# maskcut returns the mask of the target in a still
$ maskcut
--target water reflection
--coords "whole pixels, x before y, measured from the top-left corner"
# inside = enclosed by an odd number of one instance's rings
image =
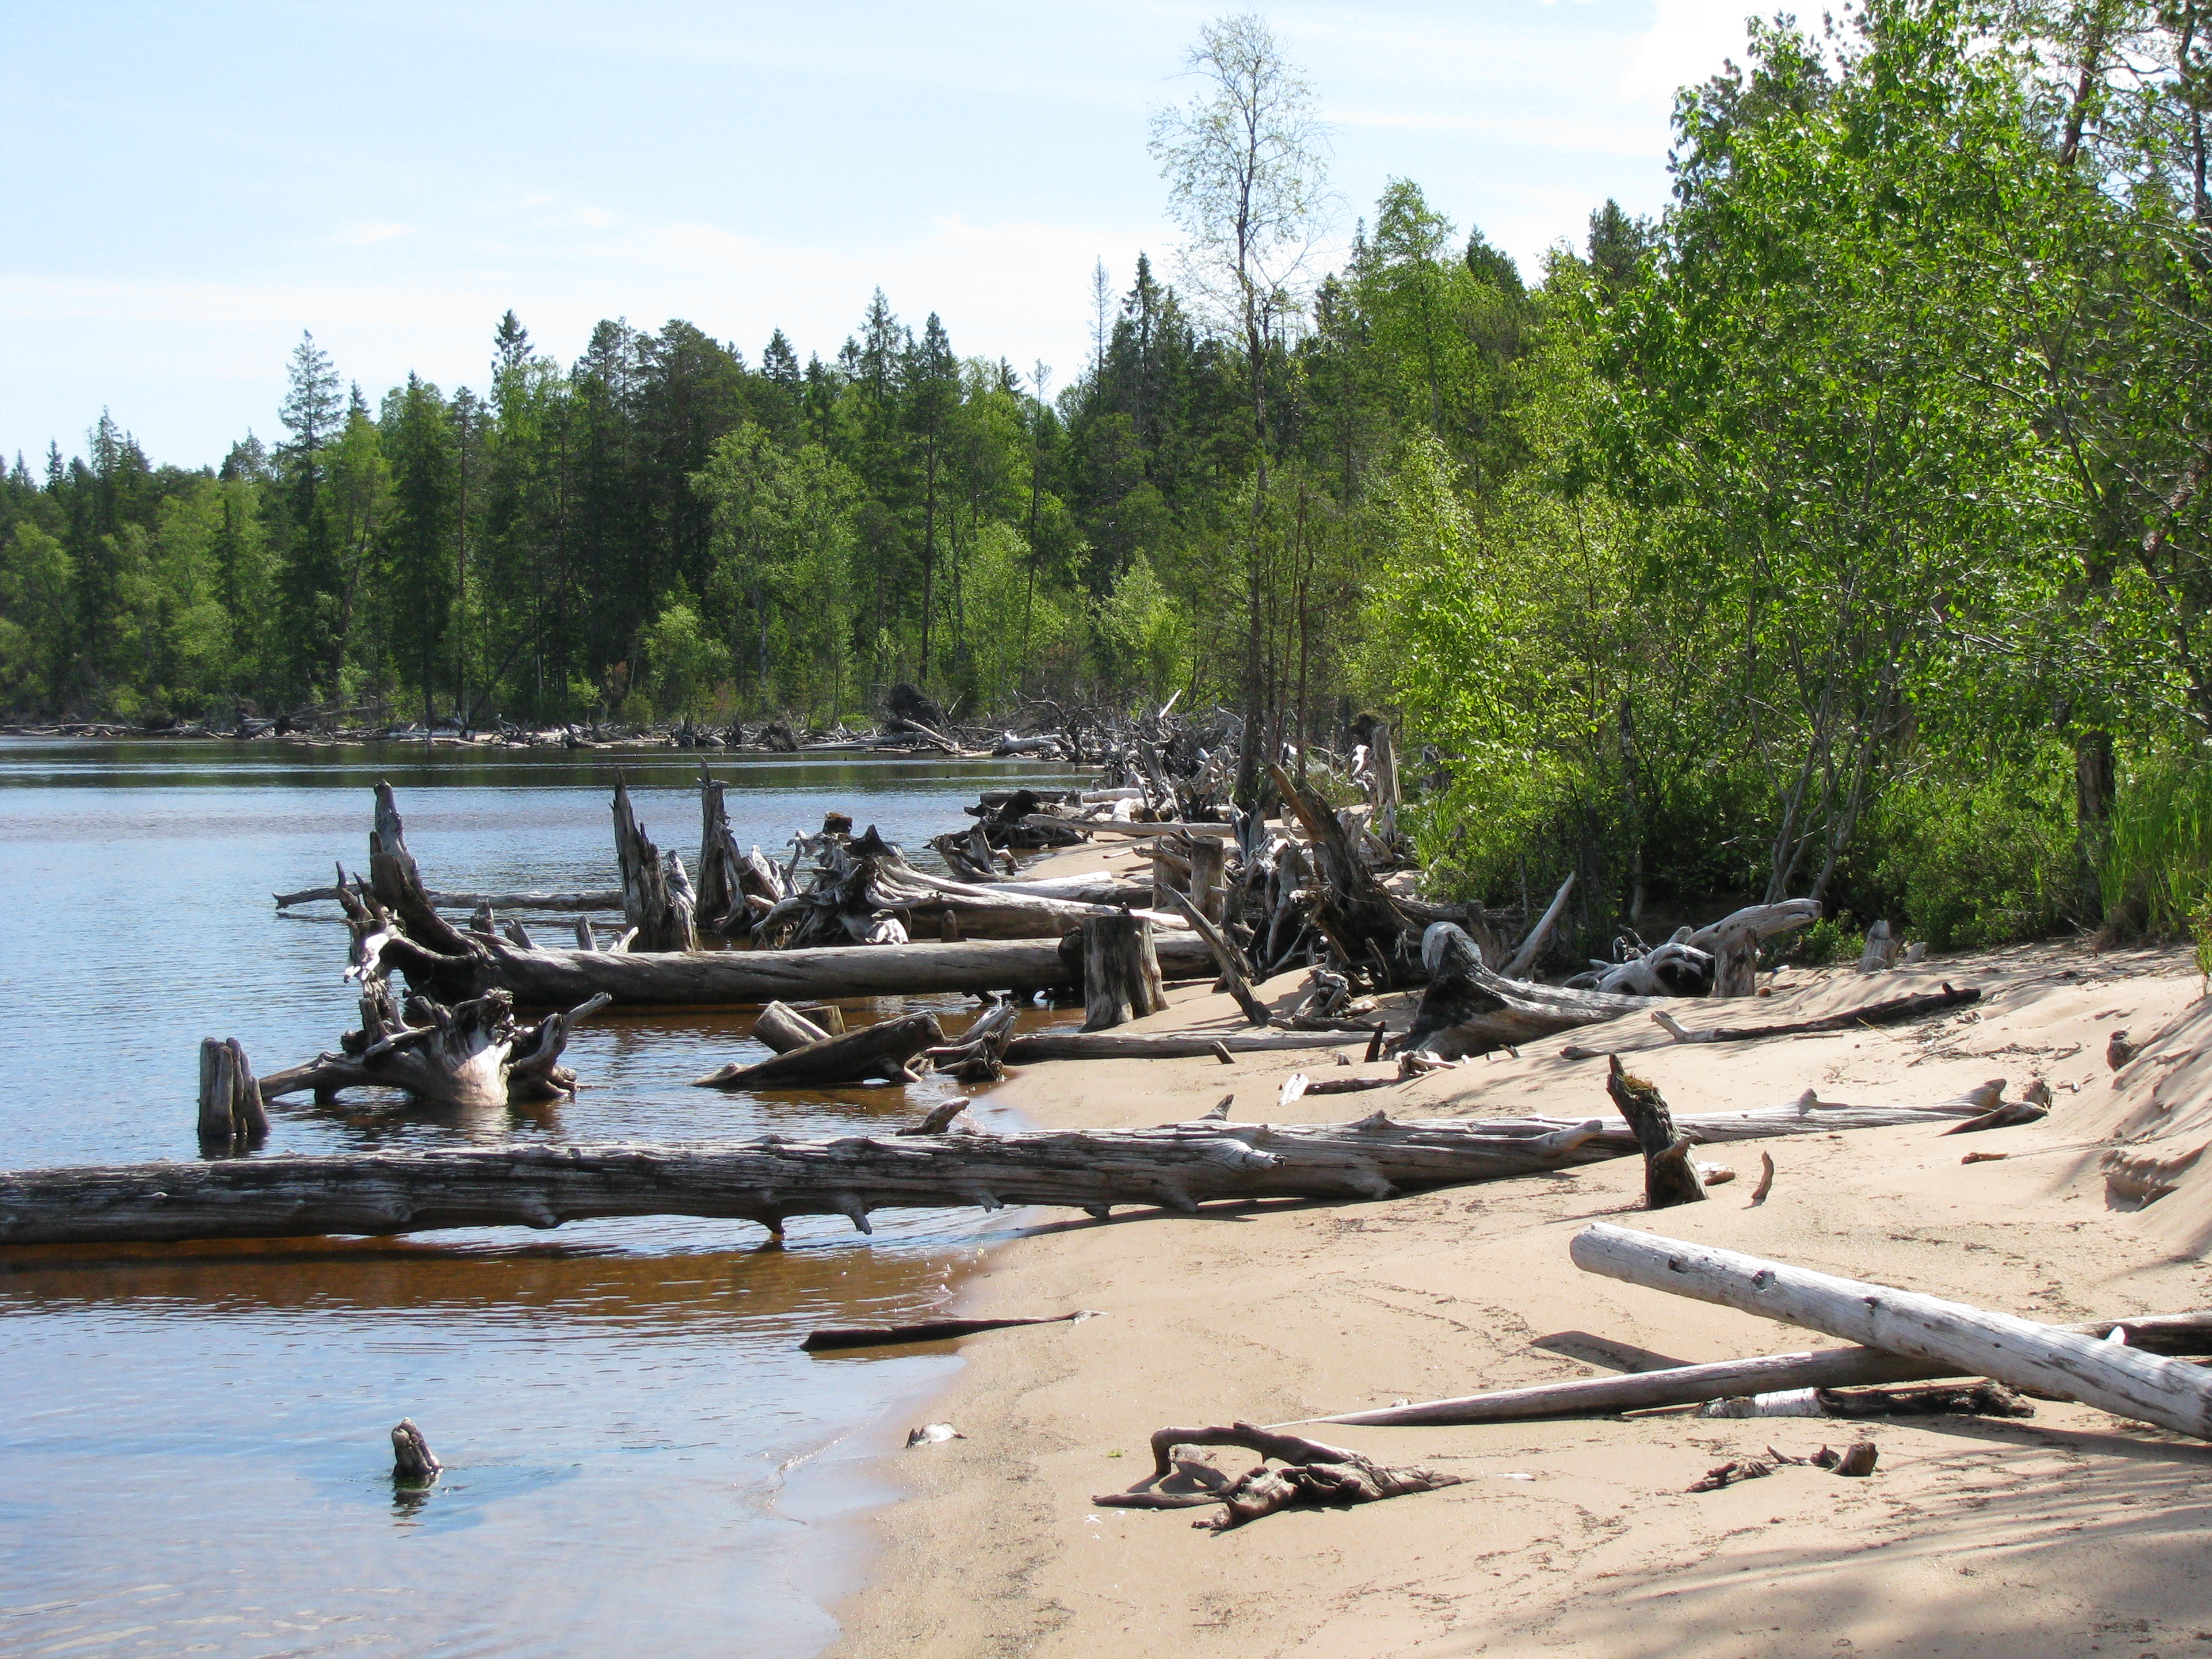
[[[856,1425],[896,1414],[951,1363],[940,1351],[824,1366],[796,1348],[814,1323],[911,1320],[939,1305],[996,1224],[966,1211],[885,1214],[864,1243],[841,1218],[795,1219],[783,1250],[746,1224],[675,1218],[367,1240],[270,1241],[139,1249],[64,1248],[0,1252],[0,1451],[25,1478],[0,1486],[0,1652],[569,1655],[616,1645],[661,1653],[811,1654],[832,1634],[801,1573],[823,1545],[773,1502],[783,1467]],[[329,1048],[356,1015],[337,928],[275,917],[268,896],[362,863],[372,782],[398,786],[412,845],[434,884],[457,889],[611,886],[607,795],[618,763],[653,834],[688,853],[698,833],[696,757],[283,750],[266,744],[93,744],[0,739],[0,1126],[15,1165],[191,1157],[197,1042],[235,1035],[264,1070]],[[950,1095],[951,1084],[749,1096],[690,1086],[723,1061],[760,1057],[743,1012],[608,1017],[580,1030],[567,1054],[586,1085],[574,1100],[470,1115],[392,1095],[276,1103],[270,1153],[537,1140],[692,1139],[888,1128]],[[1050,775],[1021,766],[714,761],[739,836],[772,849],[836,805],[916,849],[992,783]],[[418,1421],[450,1472],[427,1492],[394,1492],[388,1433],[401,1415]],[[975,1005],[949,997],[927,1002],[957,1030]],[[854,1002],[848,1022],[897,1012],[896,1003]]]

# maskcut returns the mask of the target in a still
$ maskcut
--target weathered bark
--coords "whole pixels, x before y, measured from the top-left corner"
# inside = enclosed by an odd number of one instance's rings
[[[660,953],[550,951],[523,951],[493,943],[480,959],[409,956],[398,962],[412,983],[447,997],[464,996],[490,988],[507,989],[520,1006],[562,1006],[604,991],[618,1005],[706,1007],[937,993],[1035,992],[1077,984],[1081,964],[1067,964],[1054,940],[906,944],[866,948],[828,947],[785,951],[745,951]],[[1215,970],[1211,953],[1194,933],[1158,934],[1153,943],[1164,975],[1182,980],[1211,975]]]
[[[1718,1027],[1696,1031],[1682,1026],[1663,1010],[1653,1010],[1650,1016],[1679,1043],[1717,1043],[1846,1030],[1866,1025],[1889,1024],[1972,1005],[1980,1000],[1982,993],[1977,987],[1955,990],[1946,981],[1939,992],[1918,994],[1890,1000],[1834,1015],[1753,1027]]]
[[[1247,1423],[1224,1426],[1163,1429],[1151,1437],[1156,1463],[1153,1474],[1131,1491],[1095,1496],[1094,1504],[1107,1507],[1168,1509],[1220,1504],[1225,1512],[1212,1524],[1213,1531],[1226,1530],[1298,1504],[1340,1505],[1375,1501],[1462,1484],[1462,1476],[1414,1468],[1385,1468],[1358,1453]],[[1237,1447],[1283,1463],[1281,1469],[1261,1466],[1232,1484],[1227,1482],[1195,1494],[1167,1493],[1156,1489],[1176,1470],[1175,1449],[1181,1445]],[[1194,1474],[1207,1466],[1184,1463],[1183,1473]]]
[[[827,1040],[833,1033],[802,1016],[782,1002],[772,1002],[760,1012],[750,1035],[777,1054],[787,1053],[804,1047]]]
[[[199,1056],[198,1135],[203,1151],[211,1154],[247,1150],[265,1142],[270,1125],[263,1104],[263,1093],[243,1048],[236,1039],[222,1040],[204,1038]]]
[[[1005,1054],[1009,1063],[1025,1064],[1052,1060],[1189,1058],[1217,1054],[1231,1064],[1234,1054],[1345,1046],[1362,1039],[1335,1032],[1209,1033],[1093,1033],[1061,1030],[1034,1032],[1013,1037]]]
[[[506,893],[481,893],[430,890],[425,895],[429,902],[442,908],[472,909],[485,906],[501,910],[562,912],[619,911],[623,906],[620,890],[575,892],[526,891]],[[278,909],[314,902],[335,901],[339,896],[337,887],[324,887],[273,896]],[[356,882],[349,884],[355,892],[368,891],[367,883]]]
[[[1627,1127],[1547,1119],[1391,1121],[1380,1113],[1353,1123],[1288,1127],[1202,1120],[1147,1129],[767,1140],[710,1147],[526,1146],[0,1171],[0,1243],[102,1243],[343,1234],[382,1235],[489,1225],[556,1226],[565,1220],[667,1214],[748,1219],[777,1231],[790,1215],[847,1215],[865,1232],[872,1209],[1055,1205],[1103,1214],[1117,1204],[1192,1212],[1201,1201],[1279,1199],[1362,1199],[1576,1167],[1638,1151]],[[1678,1120],[1677,1127],[1707,1143],[1954,1120],[1972,1108],[1832,1106],[1803,1099],[1780,1108]]]
[[[704,931],[738,937],[750,935],[753,912],[744,904],[744,859],[728,821],[724,784],[711,778],[703,759],[700,767],[702,833],[696,885],[696,926]]]
[[[698,945],[694,914],[695,902],[679,860],[672,854],[665,860],[636,820],[624,781],[618,776],[612,805],[617,852],[622,877],[626,924],[637,931],[634,948],[643,952],[696,951]]]
[[[606,1005],[603,995],[529,1025],[515,1021],[512,999],[501,991],[448,1006],[419,997],[409,999],[403,1018],[381,976],[365,976],[361,1000],[362,1028],[342,1039],[340,1051],[263,1078],[259,1091],[267,1100],[306,1091],[326,1100],[351,1087],[399,1089],[423,1099],[464,1106],[494,1106],[560,1097],[572,1090],[575,1079],[558,1060],[574,1026]]]
[[[2212,1438],[2212,1373],[2183,1361],[2145,1353],[2127,1344],[2097,1340],[2060,1328],[1879,1285],[1847,1279],[1714,1248],[1599,1224],[1576,1236],[1571,1258],[1583,1270],[1799,1325],[1868,1346],[1955,1367],[1960,1374],[1987,1376],[2016,1389],[2051,1393],[2198,1438]]]
[[[1716,951],[1723,934],[1735,928],[1748,927],[1760,941],[1798,927],[1808,926],[1819,920],[1824,908],[1818,899],[1804,898],[1745,907],[1692,933],[1684,942],[1693,948],[1708,952]]]
[[[1139,918],[1121,915],[1088,920],[1082,928],[1083,986],[1086,1008],[1085,1031],[1097,1031],[1164,1010],[1166,1004],[1151,923]]]
[[[1746,925],[1738,925],[1723,932],[1716,945],[1714,981],[1709,995],[1715,998],[1744,998],[1755,994],[1759,939],[1754,928]]]
[[[746,1066],[732,1063],[695,1080],[695,1086],[761,1089],[825,1087],[880,1078],[896,1085],[921,1080],[907,1063],[927,1047],[945,1042],[945,1032],[933,1015],[922,1012],[861,1027],[837,1036],[828,1036]]]
[[[1446,1060],[1516,1046],[1564,1031],[1619,1018],[1650,1008],[1650,999],[1534,985],[1481,971],[1447,971],[1430,980],[1407,1036],[1390,1045],[1391,1053],[1426,1052]]]
[[[1218,925],[1223,921],[1226,895],[1225,871],[1227,847],[1224,840],[1210,837],[1194,838],[1190,843],[1190,872],[1188,894],[1198,910],[1209,923]]]
[[[1687,1151],[1692,1142],[1677,1134],[1667,1103],[1656,1085],[1626,1073],[1617,1056],[1609,1057],[1607,1086],[1609,1097],[1634,1133],[1645,1161],[1645,1200],[1646,1208],[1655,1210],[1705,1200],[1705,1193]]]
[[[1348,965],[1364,966],[1380,959],[1388,979],[1389,965],[1399,957],[1409,925],[1374,875],[1334,812],[1319,794],[1290,777],[1281,768],[1269,763],[1267,775],[1305,831],[1326,890],[1314,909],[1314,920]]]
[[[1171,896],[1174,904],[1211,951],[1227,990],[1252,1024],[1263,1028],[1271,1023],[1271,1012],[1255,993],[1241,952],[1221,934],[1213,919],[1209,919],[1193,901],[1179,894]]]
[[[1508,979],[1523,979],[1541,957],[1577,878],[1571,871],[1559,888],[1548,908],[1500,971]]]

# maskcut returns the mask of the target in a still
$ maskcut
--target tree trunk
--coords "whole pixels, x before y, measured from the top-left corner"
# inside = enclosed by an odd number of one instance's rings
[[[1962,1375],[1957,1365],[1856,1346],[1825,1352],[1790,1353],[1532,1386],[1306,1419],[1310,1422],[1365,1425],[1456,1425],[1659,1409],[1739,1396],[1794,1389],[1870,1387],[1943,1379]],[[2095,1340],[2118,1328],[2139,1352],[2172,1355],[2212,1353],[2212,1314],[2191,1313],[2097,1322],[2059,1328]]]
[[[1586,1271],[1799,1325],[1870,1347],[1955,1367],[1960,1374],[1987,1376],[2013,1388],[2051,1393],[2197,1438],[2212,1438],[2212,1374],[2184,1361],[2143,1353],[2126,1344],[2100,1341],[2050,1325],[1875,1284],[1850,1280],[1707,1246],[1599,1224],[1586,1229],[1571,1242],[1571,1258]]]
[[[1166,1003],[1151,923],[1140,918],[1123,915],[1091,919],[1082,926],[1083,981],[1086,1010],[1085,1031],[1098,1031],[1164,1010]]]
[[[1024,1064],[1054,1060],[1192,1058],[1211,1055],[1217,1048],[1229,1054],[1303,1050],[1352,1045],[1367,1039],[1340,1032],[1194,1033],[1092,1033],[1061,1030],[1034,1032],[1013,1037],[1005,1054],[1009,1063]]]
[[[1717,1027],[1695,1031],[1683,1026],[1663,1009],[1652,1009],[1651,1017],[1679,1043],[1716,1043],[1838,1031],[1897,1022],[1970,1006],[1978,1001],[1983,993],[1977,987],[1955,990],[1946,981],[1938,992],[1917,994],[1868,1005],[1832,1015],[1751,1027]]]
[[[623,895],[617,890],[570,892],[528,891],[505,893],[482,893],[429,890],[424,896],[429,903],[441,908],[473,910],[484,905],[501,910],[568,912],[621,911]],[[279,910],[309,902],[334,901],[339,896],[337,887],[323,887],[272,896]],[[354,883],[352,891],[368,891],[368,884]]]
[[[1560,885],[1549,906],[1500,971],[1506,979],[1524,979],[1542,956],[1576,880],[1575,874],[1571,872]]]
[[[788,1215],[848,1215],[866,1232],[872,1209],[1040,1204],[1103,1212],[1116,1204],[1190,1212],[1201,1201],[1273,1199],[1379,1199],[1409,1191],[1561,1170],[1637,1152],[1628,1131],[1551,1119],[1390,1121],[1381,1113],[1354,1123],[1285,1127],[1201,1120],[1146,1129],[769,1140],[708,1147],[530,1146],[0,1171],[0,1243],[103,1243],[348,1234],[376,1236],[482,1225],[554,1226],[567,1219],[671,1214],[749,1219],[777,1230]],[[1711,1142],[1947,1120],[1964,1114],[1952,1108],[1835,1108],[1818,1112],[1790,1107],[1684,1120],[1680,1127]]]
[[[1759,942],[1755,930],[1748,926],[1739,926],[1722,933],[1715,953],[1715,975],[1710,995],[1715,998],[1745,998],[1755,994]]]
[[[1211,837],[1196,837],[1190,843],[1190,872],[1188,894],[1206,921],[1218,926],[1223,920],[1226,896],[1225,864],[1227,848],[1224,841]]]
[[[926,1048],[945,1041],[945,1033],[933,1014],[918,1012],[869,1025],[835,1036],[826,1036],[750,1066],[728,1065],[694,1082],[696,1086],[753,1089],[826,1087],[881,1077],[895,1084],[921,1080],[907,1063]]]

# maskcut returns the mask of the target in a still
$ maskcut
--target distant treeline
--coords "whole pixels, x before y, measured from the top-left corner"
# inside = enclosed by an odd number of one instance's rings
[[[215,471],[156,467],[104,416],[83,458],[15,465],[0,495],[0,704],[119,715],[364,704],[468,721],[862,713],[887,684],[911,679],[969,719],[1009,714],[1025,697],[1226,704],[1285,742],[1373,706],[1398,714],[1425,852],[1474,890],[1520,896],[1579,868],[1589,916],[1644,915],[1648,896],[1721,889],[1821,893],[1944,939],[1995,939],[2114,916],[2179,929],[2208,902],[2212,722],[2212,207],[2207,200],[2207,20],[2194,0],[1980,8],[1940,0],[1876,0],[1846,33],[1759,27],[1747,62],[1679,100],[1673,207],[1655,222],[1606,206],[1526,284],[1512,262],[1394,180],[1336,274],[1227,308],[1188,299],[1140,260],[1125,290],[1098,275],[1092,361],[1053,397],[1042,368],[961,358],[934,315],[911,329],[880,295],[829,362],[772,335],[756,359],[682,321],[653,333],[609,322],[563,367],[504,318],[483,393],[410,380],[372,404],[308,339],[295,353],[276,446],[242,440]]]

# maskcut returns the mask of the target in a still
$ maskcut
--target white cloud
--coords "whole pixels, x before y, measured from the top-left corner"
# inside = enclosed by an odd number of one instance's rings
[[[1654,24],[1639,40],[1630,65],[1619,83],[1620,91],[1632,97],[1669,103],[1679,88],[1701,82],[1719,72],[1724,59],[1742,60],[1747,17],[1760,9],[1749,0],[1656,0]]]

